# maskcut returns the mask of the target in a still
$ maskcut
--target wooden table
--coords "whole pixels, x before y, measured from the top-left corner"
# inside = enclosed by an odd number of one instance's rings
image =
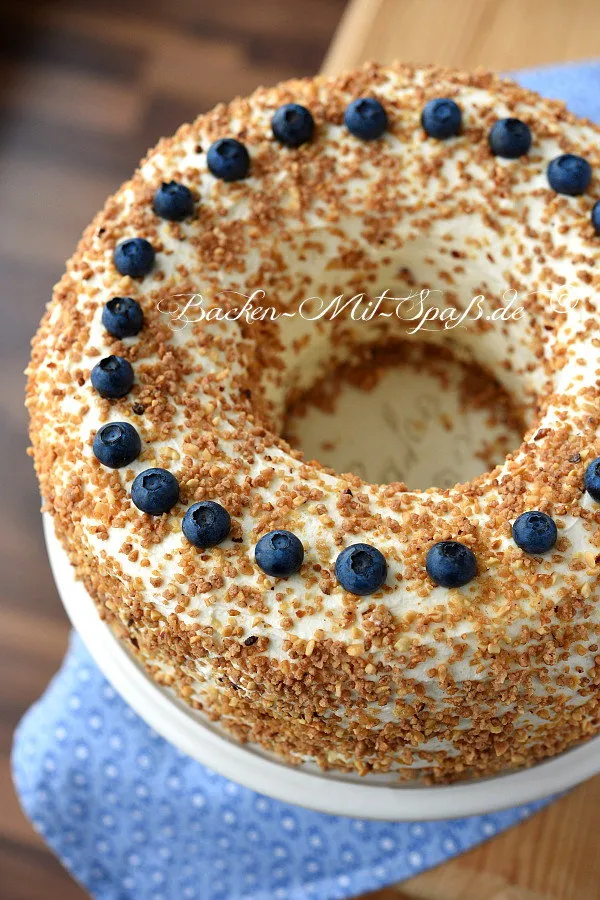
[[[321,69],[328,73],[340,72],[368,59],[422,61],[466,68],[481,66],[503,71],[555,62],[593,57],[599,55],[600,7],[598,0],[353,0],[349,5]],[[600,897],[600,776],[529,821],[452,862],[392,889],[373,895],[378,900],[535,900],[596,900]]]
[[[417,62],[430,62],[469,69],[481,66],[498,71],[504,71],[556,62],[597,57],[600,52],[598,33],[600,10],[597,0],[351,0],[321,69],[332,73],[346,69],[364,60],[373,59],[383,62],[395,59]]]
[[[27,706],[37,698],[58,666],[66,644],[68,627],[52,583],[41,536],[37,488],[27,456],[22,372],[28,356],[27,345],[48,296],[83,227],[156,138],[216,103],[258,85],[317,70],[345,7],[344,0],[225,0],[205,4],[194,0],[131,0],[127,4],[97,0],[4,0],[0,48],[0,270],[2,289],[0,339],[1,582],[0,594],[0,900],[82,900],[84,894],[57,863],[20,812],[10,783],[8,759],[13,728]],[[428,60],[466,66],[482,64],[501,69],[598,54],[599,0],[363,0],[350,5],[325,62],[327,72],[349,67],[364,56]],[[402,886],[404,897],[444,900],[600,900],[600,855],[595,852],[600,825],[600,780],[595,780],[529,822],[464,857]],[[379,900],[401,900],[398,890],[379,893]]]

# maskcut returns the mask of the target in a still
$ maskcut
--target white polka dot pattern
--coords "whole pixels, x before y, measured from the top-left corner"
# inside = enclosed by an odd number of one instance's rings
[[[146,726],[105,681],[76,636],[62,669],[39,703],[30,710],[17,731],[13,760],[15,780],[22,804],[36,828],[74,876],[99,900],[182,900],[225,900],[271,896],[276,900],[341,898],[361,893],[413,875],[467,849],[533,813],[542,803],[481,817],[437,823],[380,823],[329,816],[286,805],[229,782],[182,754]]]

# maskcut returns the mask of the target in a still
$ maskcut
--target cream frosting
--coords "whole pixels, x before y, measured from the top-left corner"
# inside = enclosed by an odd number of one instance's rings
[[[598,319],[594,266],[596,240],[588,220],[593,198],[558,196],[547,187],[546,163],[567,148],[598,164],[598,130],[571,117],[559,106],[492,77],[399,67],[366,69],[345,78],[290,83],[219,108],[158,146],[91,225],[58,290],[36,341],[29,390],[34,452],[45,498],[71,557],[103,613],[133,644],[151,672],[239,734],[291,759],[362,771],[390,769],[446,781],[533,762],[593,733],[598,724],[598,510],[582,486],[583,468],[597,454],[599,341],[592,336]],[[366,346],[425,339],[488,368],[520,406],[531,427],[518,451],[471,483],[417,492],[397,483],[377,484],[309,465],[280,438],[290,397],[318,385],[334,365],[358,359]],[[314,323],[296,312],[304,298],[388,292],[399,299],[423,288],[432,290],[426,305],[464,309],[475,295],[485,295],[487,310],[506,304],[506,291],[516,291],[526,314],[517,322],[466,321],[460,328],[408,334],[414,324],[393,316],[355,324],[347,317]],[[200,293],[209,304],[233,303],[231,290],[249,294],[258,289],[285,316],[272,323],[206,322],[186,326],[163,312],[173,294]],[[361,598],[345,594],[331,574],[340,549],[357,541],[372,543],[387,557],[388,577],[383,591]],[[199,498],[231,503],[237,541],[200,553],[187,545],[179,524],[186,507]],[[467,541],[478,557],[478,578],[458,591],[432,585],[424,571],[424,554],[433,541],[450,538]],[[182,503],[156,525],[132,506],[128,495],[134,476],[155,464],[174,470],[182,485]],[[301,572],[278,583],[253,563],[253,544],[272,527],[286,527],[301,538],[307,554]],[[141,433],[144,453],[126,469],[106,472],[94,458],[90,440],[105,421],[130,421]],[[297,152],[278,147],[269,136],[272,111],[291,98],[312,108],[318,124],[314,141]],[[560,530],[556,552],[529,559],[511,541],[510,522],[527,508],[552,513]],[[343,106],[360,93],[374,93],[387,108],[392,127],[376,146],[357,141],[342,125]],[[213,139],[229,134],[245,139],[252,161],[251,176],[236,185],[217,181],[206,169],[205,151]],[[133,363],[137,382],[131,397],[109,404],[95,393],[88,378],[93,365],[111,352],[121,352]],[[485,138],[490,122],[507,114],[530,121],[535,143],[526,159],[492,158]],[[444,142],[426,139],[418,123],[420,109],[431,96],[453,96],[463,109],[464,134]],[[133,295],[143,306],[147,324],[141,336],[115,343],[101,325],[102,304],[116,295]],[[198,199],[198,215],[178,226],[156,218],[151,211],[151,195],[161,181],[186,182]],[[148,237],[157,249],[156,267],[141,283],[117,274],[111,259],[116,241],[138,235]],[[131,404],[139,398],[145,410],[134,415]]]

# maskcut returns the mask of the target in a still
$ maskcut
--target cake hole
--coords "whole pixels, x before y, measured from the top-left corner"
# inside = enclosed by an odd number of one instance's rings
[[[339,366],[307,391],[291,396],[287,407],[284,436],[294,448],[301,450],[307,460],[315,460],[339,473],[351,472],[372,483],[404,482],[409,489],[448,488],[491,470],[519,447],[526,428],[523,413],[502,385],[480,365],[459,360],[446,347],[405,342],[384,348],[370,348],[361,362]]]

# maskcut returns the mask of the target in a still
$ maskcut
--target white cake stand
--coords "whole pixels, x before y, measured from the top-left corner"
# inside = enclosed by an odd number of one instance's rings
[[[600,736],[582,746],[528,770],[477,781],[449,786],[413,787],[394,784],[389,777],[377,776],[355,777],[321,772],[315,766],[293,767],[278,761],[253,745],[241,745],[231,738],[218,726],[177,699],[173,692],[156,684],[100,618],[93,601],[81,583],[76,580],[67,556],[55,535],[51,517],[45,513],[43,523],[49,558],[58,590],[70,620],[97,664],[114,688],[148,725],[186,754],[222,775],[251,789],[282,801],[306,807],[324,813],[381,820],[410,821],[453,818],[481,814],[530,802],[569,788],[600,772]]]

